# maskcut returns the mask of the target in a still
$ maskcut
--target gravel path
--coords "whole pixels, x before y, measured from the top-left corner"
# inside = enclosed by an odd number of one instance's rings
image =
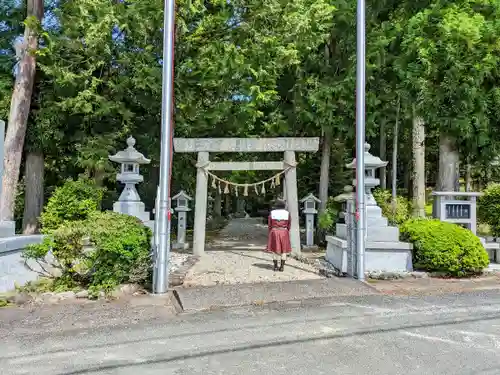
[[[184,281],[184,286],[204,286],[224,284],[256,283],[260,282],[321,279],[323,278],[313,266],[302,263],[292,259],[287,260],[284,272],[274,272],[272,268],[272,257],[264,251],[267,238],[267,225],[263,225],[262,218],[232,219],[216,239],[208,244],[206,253],[188,273]]]

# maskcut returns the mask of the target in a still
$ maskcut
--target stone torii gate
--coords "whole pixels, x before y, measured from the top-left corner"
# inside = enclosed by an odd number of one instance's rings
[[[197,164],[197,172],[195,206],[193,249],[194,255],[203,255],[205,250],[205,237],[207,210],[208,188],[208,170],[215,171],[269,170],[285,170],[285,180],[286,198],[292,221],[290,235],[292,250],[294,254],[300,253],[300,240],[296,164],[295,152],[317,152],[319,147],[319,138],[312,138],[174,138],[174,151],[180,153],[198,153]],[[210,162],[210,153],[220,153],[222,152],[252,153],[257,152],[284,152],[284,161],[252,162]]]

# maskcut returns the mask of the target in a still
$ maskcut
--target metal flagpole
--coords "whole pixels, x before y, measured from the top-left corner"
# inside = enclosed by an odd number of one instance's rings
[[[173,152],[172,147],[173,128],[174,90],[173,74],[174,70],[174,47],[175,25],[175,0],[165,0],[164,7],[163,46],[162,77],[162,105],[161,128],[161,150],[159,194],[157,212],[155,220],[158,220],[157,229],[158,230],[154,269],[153,286],[153,292],[156,294],[165,294],[168,290],[168,283],[169,275],[168,269],[170,246],[170,225],[171,216],[169,204],[170,192],[170,184]]]
[[[365,69],[366,65],[365,54],[365,36],[366,32],[365,25],[365,0],[357,0],[357,41],[356,94],[356,178],[357,182],[356,187],[356,196],[357,210],[356,214],[357,222],[356,242],[357,262],[357,276],[359,280],[364,280],[365,264],[365,256],[366,222],[365,218],[366,214],[365,207],[365,180],[364,155],[365,133],[365,88],[366,84]]]

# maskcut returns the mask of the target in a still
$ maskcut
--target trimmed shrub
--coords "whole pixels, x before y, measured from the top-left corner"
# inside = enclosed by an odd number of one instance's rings
[[[77,221],[87,219],[89,215],[99,209],[103,195],[103,190],[99,188],[91,181],[87,179],[80,179],[75,181],[71,180],[67,180],[63,185],[55,189],[54,193],[50,198],[41,215],[40,220],[42,228],[42,233],[49,233],[68,221]]]
[[[326,209],[318,216],[318,227],[322,230],[328,233],[335,233],[336,229],[335,225],[337,222],[339,213],[341,209],[341,203],[334,201],[333,197],[329,197]]]
[[[490,226],[491,231],[492,235],[496,237],[500,237],[500,184],[496,183],[488,186],[484,191],[484,195],[479,198],[478,205],[478,218],[481,222]]]
[[[466,276],[481,273],[489,263],[488,255],[478,237],[469,230],[454,224],[444,222],[434,219],[411,219],[404,224],[400,229],[403,240],[413,243],[413,262],[416,269],[432,272],[442,272],[452,276]]]
[[[87,220],[75,221],[67,221],[48,235],[42,244],[30,246],[25,252],[23,256],[28,259],[44,260],[50,251],[60,272],[55,284],[59,285],[63,284],[69,289],[88,288],[90,294],[96,296],[101,290],[108,292],[118,285],[125,282],[141,283],[149,278],[151,269],[150,243],[151,231],[138,219],[131,216],[108,211],[104,212],[95,211],[89,214]]]
[[[391,191],[387,190],[380,189],[376,189],[373,193],[375,200],[382,210],[383,215],[387,218],[390,224],[398,226],[406,222],[411,216],[411,202],[406,198],[402,196],[396,196],[396,201],[395,210],[393,209],[392,200],[392,196]]]

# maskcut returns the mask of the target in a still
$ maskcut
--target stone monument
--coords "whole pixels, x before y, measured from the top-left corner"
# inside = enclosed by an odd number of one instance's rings
[[[311,251],[318,248],[314,245],[315,223],[315,216],[317,213],[316,204],[321,202],[312,193],[302,198],[300,202],[303,203],[303,212],[305,216],[306,230],[306,243],[303,247],[304,250],[309,249],[307,250]]]
[[[366,272],[375,271],[386,271],[391,272],[412,271],[412,245],[399,241],[399,228],[388,225],[388,219],[383,217],[381,208],[377,205],[371,190],[381,182],[375,176],[376,170],[387,165],[387,163],[369,153],[370,145],[365,143],[365,181],[366,225],[365,268]],[[353,197],[347,197],[346,203],[345,224],[341,223],[336,224],[336,236],[326,236],[327,244],[326,260],[333,264],[337,269],[352,276],[356,276],[357,264],[355,236],[356,223],[355,214],[355,202]],[[354,169],[356,165],[355,159],[345,167]],[[356,186],[356,180],[353,180],[353,185]]]
[[[204,254],[207,213],[208,185],[208,171],[275,170],[285,171],[287,205],[291,216],[291,226],[290,237],[293,254],[301,254],[299,224],[296,161],[295,153],[299,151],[304,152],[316,152],[319,147],[319,138],[207,138],[203,139],[189,138],[174,138],[174,151],[181,153],[198,153],[195,206],[193,253],[199,256]],[[284,152],[284,161],[224,162],[210,162],[210,152],[214,153],[229,152],[249,153],[254,152]]]
[[[188,249],[189,245],[186,241],[187,214],[187,212],[192,211],[189,207],[189,202],[193,199],[182,190],[172,198],[172,201],[176,201],[176,206],[174,210],[178,213],[177,224],[177,239],[173,246],[174,249]]]
[[[433,201],[433,217],[442,221],[453,223],[464,227],[470,230],[477,236],[477,198],[481,197],[484,193],[476,192],[460,192],[458,191],[448,192],[432,191]],[[490,261],[496,263],[500,262],[500,244],[497,239],[480,237],[482,243],[488,253]]]
[[[454,223],[463,226],[472,231],[475,235],[477,230],[476,203],[477,198],[484,194],[477,192],[443,192],[435,191],[431,193],[434,198],[432,214],[434,218],[444,221]]]
[[[132,136],[127,139],[127,148],[109,157],[110,160],[120,164],[120,173],[117,174],[116,179],[125,185],[125,186],[117,202],[113,203],[113,211],[134,216],[141,220],[144,224],[153,229],[155,223],[150,220],[150,213],[145,210],[145,206],[138,193],[135,185],[143,181],[143,177],[139,172],[140,165],[149,164],[150,160],[145,158],[143,154],[137,151],[134,147],[136,142]]]

